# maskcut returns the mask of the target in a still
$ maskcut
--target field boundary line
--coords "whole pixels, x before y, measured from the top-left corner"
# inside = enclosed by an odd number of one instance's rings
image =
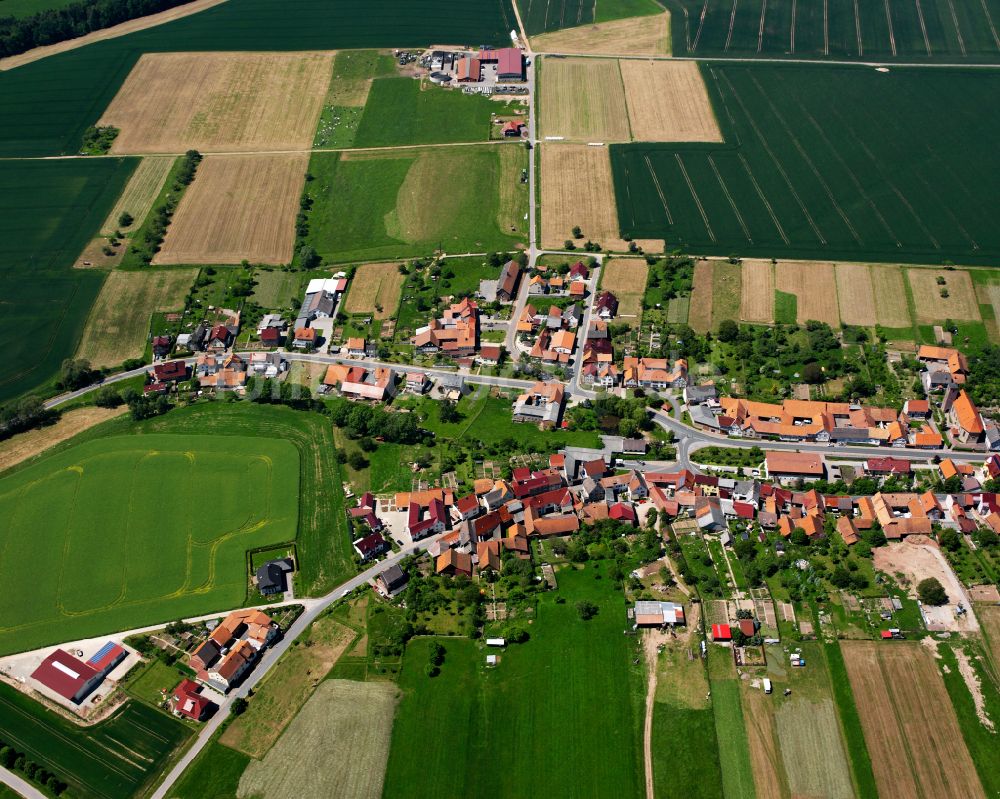
[[[823,246],[828,243],[796,190],[783,166],[777,158],[740,97],[736,91],[728,76],[724,74],[722,76],[739,105],[762,145],[781,175],[804,215],[810,226]]]
[[[788,124],[757,79],[752,73],[748,73],[751,80],[757,88],[775,116],[791,139],[794,145],[811,170],[813,174],[822,186],[832,205],[844,222],[855,241],[860,245],[864,244],[853,225],[837,201],[831,189]]]
[[[829,19],[828,4],[829,0],[823,0],[823,13],[824,17],[823,21],[824,23],[823,27],[824,33],[824,55],[829,55]]]
[[[738,153],[738,157],[746,173],[755,187],[759,197],[765,206],[776,228],[787,246],[790,246],[790,242],[773,209],[770,203],[752,172],[748,163],[742,153]]]
[[[927,55],[929,58],[932,54],[932,48],[929,39],[925,19],[923,14],[920,0],[915,0],[915,4],[918,16],[918,20],[920,25]]]
[[[987,5],[985,0],[980,0],[980,3],[985,15],[991,31],[996,48],[1000,51],[1000,36],[998,36],[997,32]]]
[[[728,32],[724,49],[725,52],[728,52],[732,38],[738,3],[738,0],[733,0],[731,12]]]
[[[707,13],[709,0],[705,0],[700,16],[698,29],[692,46],[689,45],[689,51],[693,53],[696,51],[698,46],[703,29],[704,23]]]
[[[675,158],[678,165],[694,201],[695,202],[707,231],[713,243],[717,243],[717,239],[711,226],[703,206],[685,167],[679,153],[675,153]]]
[[[758,38],[757,53],[761,53],[763,44],[763,35],[764,31],[767,6],[767,0],[762,0],[761,14],[759,23]],[[793,1],[793,10],[794,8],[794,0]]]
[[[853,0],[855,23],[856,41],[857,39],[858,53],[859,57],[863,57],[864,53],[861,29],[859,4],[857,0]]]
[[[666,214],[668,223],[673,227],[674,221],[665,196],[651,163],[649,156],[645,154],[644,159],[655,187],[657,191]],[[626,180],[628,176],[626,170]]]
[[[710,166],[736,217],[749,243],[753,245],[753,239],[745,222],[735,202],[718,169],[713,157],[709,154],[708,161]]]
[[[795,34],[797,10],[797,0],[792,0],[792,6],[790,30],[790,54],[794,55],[795,49]],[[827,0],[824,0],[824,8]]]
[[[891,52],[894,58],[897,54],[897,51],[890,7],[889,0],[883,0],[888,28]]]
[[[966,50],[958,19],[953,0],[947,0],[949,7],[951,16],[956,32],[958,42],[962,55],[966,56]]]

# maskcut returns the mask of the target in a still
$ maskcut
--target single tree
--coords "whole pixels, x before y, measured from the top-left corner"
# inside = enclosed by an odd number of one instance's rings
[[[948,603],[948,595],[944,588],[938,579],[933,577],[927,577],[918,584],[917,589],[918,596],[922,603],[933,606],[939,606]]]
[[[575,606],[576,610],[581,619],[586,621],[596,616],[599,610],[596,604],[587,600],[579,600]]]

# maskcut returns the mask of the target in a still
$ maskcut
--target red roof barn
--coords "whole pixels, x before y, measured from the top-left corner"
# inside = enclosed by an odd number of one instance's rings
[[[101,672],[61,649],[57,649],[44,659],[31,675],[34,680],[58,695],[76,704],[81,703],[99,684],[103,677]]]

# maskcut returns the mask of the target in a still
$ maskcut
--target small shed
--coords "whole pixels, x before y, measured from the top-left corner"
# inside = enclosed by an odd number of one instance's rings
[[[496,647],[505,647],[505,638],[488,638],[486,641],[487,646]]]
[[[712,624],[712,635],[713,641],[731,641],[732,637],[730,625],[728,624]]]

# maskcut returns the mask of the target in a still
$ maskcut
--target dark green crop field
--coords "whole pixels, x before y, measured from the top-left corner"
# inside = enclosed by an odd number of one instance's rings
[[[714,65],[702,68],[726,142],[722,145],[641,144],[610,147],[621,231],[637,238],[662,238],[696,253],[928,263],[951,262],[993,264],[1000,255],[1000,231],[993,212],[1000,204],[1000,157],[993,143],[1000,120],[1000,75],[991,71],[893,69],[886,74],[860,67]]]
[[[57,372],[63,359],[73,355],[89,311],[103,282],[103,274],[73,269],[72,264],[92,236],[96,233],[139,160],[133,158],[45,162],[37,161],[0,161],[0,348],[5,354],[6,367],[0,375],[0,403],[48,381]]]
[[[933,60],[953,62],[1000,60],[1000,0],[807,0],[664,0],[671,11],[674,55],[721,56],[747,56],[813,58],[817,57],[920,61]]]
[[[80,727],[47,710],[25,695],[4,684],[0,684],[0,739],[55,774],[70,786],[68,795],[82,799],[125,799],[139,794],[147,784],[163,767],[170,756],[191,735],[186,727],[163,712],[135,701],[129,702],[110,718],[91,727]]]
[[[662,12],[662,7],[652,0],[517,0],[518,6],[527,34],[532,36],[546,32],[593,23],[605,22],[623,18],[650,15]]]
[[[20,19],[47,10],[64,8],[76,0],[0,0],[0,18],[9,17]]]
[[[441,0],[424,0],[418,3],[399,0],[306,0],[231,0],[208,10],[152,29],[88,46],[0,73],[0,155],[40,155],[70,153],[78,149],[83,130],[97,120],[142,52],[316,50],[354,48],[411,47],[441,42],[475,45],[509,43],[509,31],[516,26],[509,0],[478,0],[457,4]]]

